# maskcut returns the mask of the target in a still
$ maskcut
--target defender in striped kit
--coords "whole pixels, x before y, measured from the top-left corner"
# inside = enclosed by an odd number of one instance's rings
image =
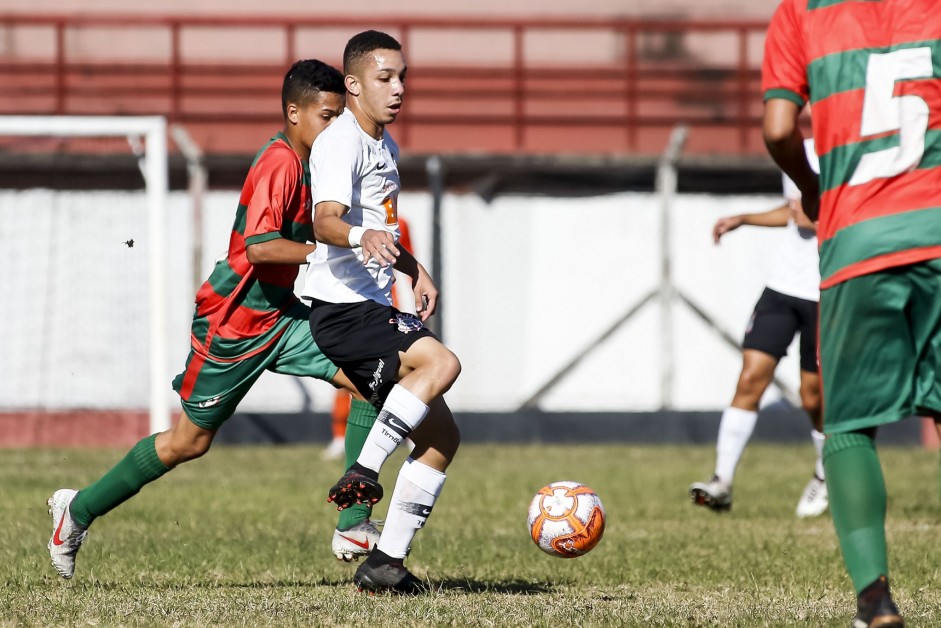
[[[933,416],[941,432],[941,172],[941,25],[937,2],[930,0],[784,0],[774,15],[767,36],[763,73],[765,101],[764,135],[771,156],[801,189],[807,214],[819,218],[821,285],[820,354],[826,440],[824,460],[832,514],[846,566],[857,593],[856,627],[905,625],[890,595],[885,530],[886,488],[874,442],[878,426],[917,414]],[[815,176],[803,152],[798,116],[808,103],[812,109],[813,132],[820,161],[820,177]]]

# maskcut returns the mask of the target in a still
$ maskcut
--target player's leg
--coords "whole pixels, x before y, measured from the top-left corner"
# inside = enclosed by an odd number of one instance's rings
[[[884,478],[874,440],[876,428],[882,424],[899,421],[915,411],[916,367],[920,348],[912,326],[912,283],[907,272],[892,271],[854,278],[822,292],[820,306],[820,353],[825,428],[828,436],[824,448],[824,461],[831,513],[846,567],[855,588],[860,618],[866,623],[873,614],[894,621],[899,618],[888,590],[888,568],[885,520],[887,498]],[[888,363],[892,368],[879,368]]]
[[[334,460],[343,459],[345,452],[346,429],[351,407],[351,396],[348,390],[336,390],[333,407],[331,413],[331,440],[323,452],[322,457],[326,460]]]
[[[757,420],[760,400],[773,379],[775,369],[779,361],[785,354],[798,328],[798,322],[787,296],[766,288],[759,299],[747,326],[743,342],[743,363],[731,404],[722,412],[717,439],[715,471],[711,480],[691,484],[689,494],[694,504],[705,506],[717,511],[729,510],[732,502],[732,486],[737,465],[754,430]]]
[[[377,412],[375,407],[365,401],[348,376],[326,357],[311,335],[308,308],[299,308],[286,315],[292,319],[278,346],[276,357],[268,368],[274,372],[302,377],[311,377],[329,382],[338,388],[340,393],[352,396],[346,421],[347,427],[344,444],[348,467],[350,459],[355,461],[369,432],[376,420]],[[379,531],[369,519],[371,512],[371,504],[355,504],[340,512],[338,523],[331,542],[331,550],[337,558],[349,562],[367,554],[378,540]]]
[[[817,344],[819,310],[817,302],[794,299],[800,318],[800,395],[802,407],[812,422],[811,438],[816,455],[813,475],[804,488],[795,511],[796,516],[801,518],[818,516],[826,512],[829,502],[825,479],[825,471],[823,463],[823,450],[825,439],[823,432],[822,399],[820,384]]]
[[[411,434],[416,447],[400,469],[390,503],[386,522],[376,548],[355,574],[354,580],[361,589],[374,590],[390,589],[403,593],[421,593],[426,586],[412,576],[404,566],[404,560],[416,533],[425,526],[446,481],[445,469],[454,458],[460,442],[460,435],[452,414],[442,396],[431,400],[427,417]]]
[[[143,438],[113,467],[94,483],[80,490],[59,489],[48,501],[53,519],[53,533],[48,545],[52,562],[58,573],[70,579],[74,573],[76,555],[93,520],[106,514],[135,495],[145,486],[161,477],[177,465],[202,455],[208,450],[218,427],[231,416],[238,404],[264,369],[269,358],[263,353],[239,362],[221,364],[191,351],[184,372],[175,378],[173,386],[182,396],[183,412],[179,420],[168,431]]]

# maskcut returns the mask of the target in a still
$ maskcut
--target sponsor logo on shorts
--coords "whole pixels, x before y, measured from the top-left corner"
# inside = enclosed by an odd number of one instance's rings
[[[422,321],[417,317],[409,313],[398,313],[395,319],[390,321],[390,323],[395,323],[399,331],[406,334],[413,331],[418,331],[424,328]]]
[[[751,333],[753,329],[756,319],[758,313],[753,313],[749,320],[745,332],[745,336]]]
[[[217,405],[221,400],[221,396],[217,396],[197,403],[198,408],[208,408]]]
[[[384,361],[381,359],[379,359],[377,367],[372,375],[372,380],[369,384],[369,388],[373,393],[377,393],[379,388],[382,383],[382,371],[384,367]]]

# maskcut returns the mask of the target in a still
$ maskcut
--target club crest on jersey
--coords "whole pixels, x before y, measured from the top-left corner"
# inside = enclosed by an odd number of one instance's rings
[[[407,313],[397,313],[395,318],[389,320],[390,324],[396,324],[398,331],[406,334],[414,331],[418,331],[424,328],[422,321],[414,315]]]

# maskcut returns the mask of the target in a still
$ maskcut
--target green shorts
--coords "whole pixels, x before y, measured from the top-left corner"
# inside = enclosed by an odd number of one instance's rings
[[[292,316],[283,333],[277,340],[260,352],[244,357],[228,359],[215,359],[190,350],[185,370],[174,379],[173,388],[181,394],[183,410],[193,423],[206,429],[216,430],[234,413],[238,405],[265,370],[288,375],[312,377],[330,382],[339,370],[321,351],[312,338],[307,316]]]
[[[829,434],[855,431],[897,421],[913,415],[941,413],[941,260],[936,259],[854,278],[822,291],[820,303],[820,355],[825,432]]]

